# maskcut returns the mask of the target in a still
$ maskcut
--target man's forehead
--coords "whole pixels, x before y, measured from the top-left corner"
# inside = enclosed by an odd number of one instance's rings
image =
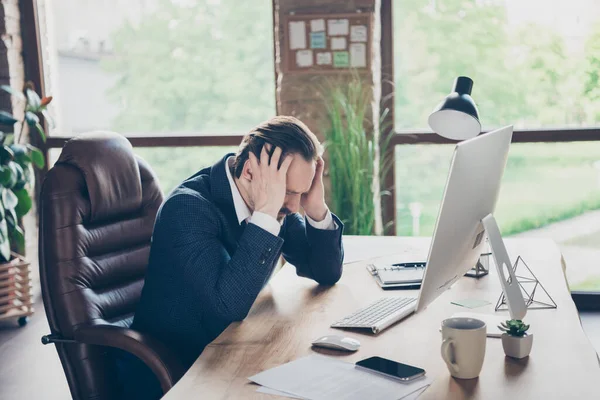
[[[310,188],[315,173],[316,165],[316,161],[307,161],[298,155],[294,155],[294,159],[288,170],[287,188],[288,192],[301,193],[307,192]]]

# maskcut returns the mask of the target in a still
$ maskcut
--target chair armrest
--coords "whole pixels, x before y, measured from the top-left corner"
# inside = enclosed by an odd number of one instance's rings
[[[116,348],[126,351],[136,356],[144,362],[152,371],[159,381],[164,394],[182,377],[185,372],[185,368],[175,355],[165,347],[165,345],[156,339],[132,329],[109,325],[91,325],[78,328],[74,333],[74,338],[77,342],[94,345],[105,346]]]

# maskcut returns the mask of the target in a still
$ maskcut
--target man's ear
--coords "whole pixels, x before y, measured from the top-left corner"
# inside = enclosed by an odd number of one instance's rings
[[[249,159],[247,159],[244,163],[242,171],[240,178],[243,179],[250,181],[252,181],[252,169],[251,164]]]

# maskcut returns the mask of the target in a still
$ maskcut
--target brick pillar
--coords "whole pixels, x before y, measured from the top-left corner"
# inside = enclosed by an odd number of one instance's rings
[[[0,56],[0,85],[8,85],[18,91],[22,91],[25,83],[25,72],[22,54],[23,50],[23,45],[21,31],[21,19],[18,0],[2,0],[0,8]],[[32,272],[34,283],[38,279],[37,256],[37,212],[35,201],[32,209],[23,219],[23,225],[25,233],[27,260],[31,262]],[[22,120],[25,106],[23,101],[14,97],[4,91],[0,91],[0,110],[6,111],[13,114],[17,120]],[[27,142],[29,131],[27,124],[23,130],[23,142]],[[22,128],[17,123],[14,129],[18,132]],[[37,284],[35,284],[35,290],[37,290]]]
[[[371,95],[371,107],[368,113],[367,119],[374,122],[375,126],[369,127],[367,131],[373,130],[378,135],[378,118],[371,117],[380,115],[381,85],[380,29],[379,18],[380,0],[273,0],[275,53],[275,64],[277,99],[277,110],[279,115],[292,115],[303,121],[322,141],[324,140],[323,129],[327,124],[327,115],[319,88],[324,86],[328,82],[343,84],[350,79],[350,74],[346,73],[335,74],[304,73],[300,74],[286,73],[283,67],[286,53],[281,49],[284,44],[284,16],[294,13],[303,14],[354,13],[358,11],[367,12],[374,12],[371,36],[371,69],[368,73],[360,74],[366,87],[372,88]],[[377,215],[381,216],[381,203],[379,193],[381,186],[379,180],[375,179],[373,185]],[[380,235],[383,231],[382,222],[379,217],[375,223],[375,232]],[[325,183],[327,189],[329,187],[326,170]],[[379,138],[375,137],[375,143],[379,143]],[[379,158],[375,164],[379,166]]]
[[[21,55],[22,49],[22,45],[20,29],[20,15],[19,11],[18,0],[2,0],[0,11],[0,29],[2,41],[0,43],[0,85],[9,85],[17,90],[22,90],[24,83],[24,71],[23,60]],[[17,119],[22,118],[24,110],[23,102],[13,98],[7,93],[1,90],[0,95],[0,109],[14,114]]]

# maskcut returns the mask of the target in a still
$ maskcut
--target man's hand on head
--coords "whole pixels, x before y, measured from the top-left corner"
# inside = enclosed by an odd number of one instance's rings
[[[323,178],[324,162],[321,156],[317,161],[315,173],[311,186],[308,192],[303,194],[301,200],[301,205],[302,207],[310,218],[316,221],[322,221],[326,216],[329,210],[325,202]]]
[[[269,155],[271,151],[271,145],[265,144],[262,149],[260,156],[260,162],[252,152],[249,153],[249,159],[252,170],[252,179],[250,183],[250,188],[255,210],[269,215],[276,219],[285,199],[287,172],[292,161],[293,157],[289,155],[285,155],[280,167],[278,167],[282,152],[281,148],[277,147],[273,150],[271,158]]]

